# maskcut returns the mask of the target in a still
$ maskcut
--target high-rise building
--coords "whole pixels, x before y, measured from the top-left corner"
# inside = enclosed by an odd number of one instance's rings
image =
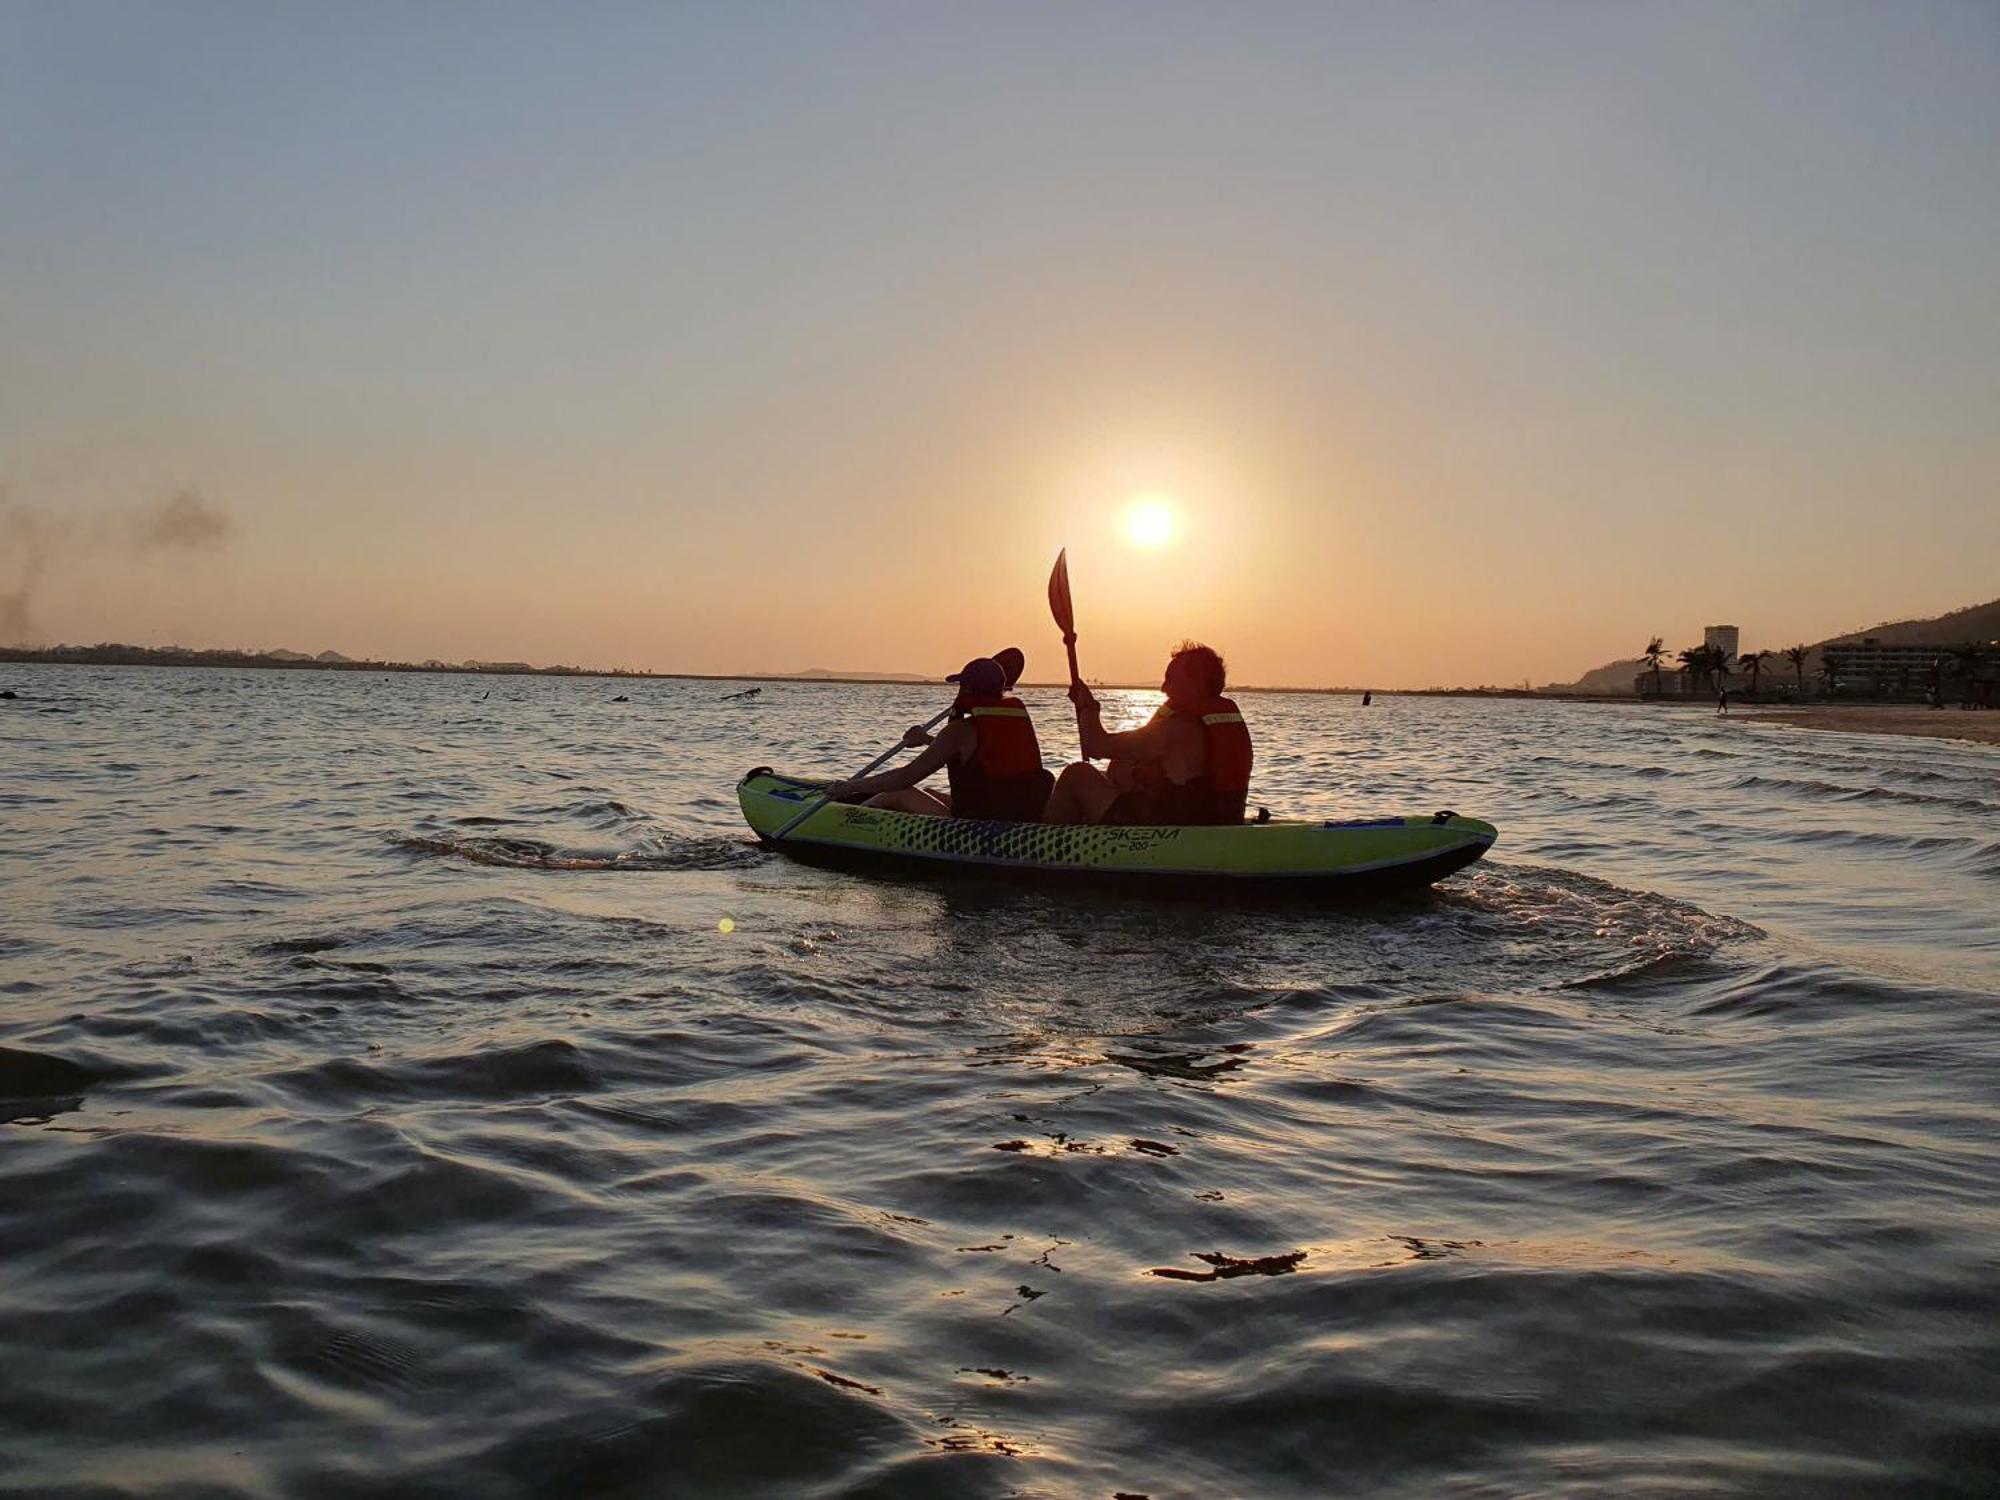
[[[1736,625],[1710,625],[1705,628],[1704,643],[1709,648],[1722,650],[1732,662],[1738,655],[1739,629]]]

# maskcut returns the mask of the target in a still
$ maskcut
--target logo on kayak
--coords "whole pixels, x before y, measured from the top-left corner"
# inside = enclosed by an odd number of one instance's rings
[[[1143,851],[1178,839],[1183,831],[1178,827],[1145,826],[1123,827],[1098,827],[1095,831],[1098,840],[1127,852]]]

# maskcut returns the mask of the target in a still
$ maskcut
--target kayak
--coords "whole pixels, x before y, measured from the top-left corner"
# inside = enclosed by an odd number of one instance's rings
[[[1061,825],[931,817],[840,803],[823,804],[778,841],[772,838],[820,793],[813,783],[758,767],[737,788],[742,813],[760,839],[803,861],[840,868],[920,875],[959,872],[1163,892],[1297,894],[1336,899],[1367,897],[1427,886],[1481,858],[1498,836],[1492,824],[1450,813],[1326,822],[1275,820],[1224,826],[1125,826]]]

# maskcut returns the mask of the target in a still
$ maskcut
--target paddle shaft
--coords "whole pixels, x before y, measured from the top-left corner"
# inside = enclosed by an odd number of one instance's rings
[[[772,842],[779,840],[829,802],[826,793],[822,793],[771,835]],[[851,779],[857,780],[873,773],[905,747],[900,741],[872,761]],[[950,712],[949,708],[939,712],[924,724],[927,733],[933,730],[947,718]]]
[[[1025,668],[1025,658],[1018,648],[1008,647],[996,653],[993,659],[1002,665],[1007,687],[1011,689]],[[771,836],[775,843],[831,800],[823,792],[818,798],[811,801]],[[857,780],[872,774],[905,747],[900,741],[867,765],[853,779]],[[936,714],[923,725],[926,734],[933,731],[950,715],[950,706]]]

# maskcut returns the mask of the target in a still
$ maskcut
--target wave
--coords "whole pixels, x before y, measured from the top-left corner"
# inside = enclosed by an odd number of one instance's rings
[[[491,1101],[573,1096],[595,1091],[599,1081],[580,1048],[567,1040],[553,1038],[512,1047],[479,1049],[440,1056],[393,1061],[339,1057],[273,1075],[267,1081],[281,1084],[322,1105],[351,1105],[358,1099],[425,1101],[469,1099]]]
[[[1611,967],[1551,986],[1565,988],[1656,972],[1709,956],[1724,946],[1765,937],[1763,929],[1731,916],[1714,913],[1688,902],[1656,892],[1637,891],[1566,869],[1486,862],[1460,888],[1442,893],[1444,902],[1458,902],[1505,918],[1510,928],[1559,952],[1562,947],[1581,945],[1601,957],[1607,947],[1620,960]]]
[[[1752,773],[1729,783],[1732,790],[1773,790],[1800,794],[1818,799],[1841,802],[1890,802],[1902,805],[1986,814],[2000,813],[2000,805],[1976,798],[1910,791],[1884,786],[1854,786],[1809,779],[1765,776]]]
[[[666,847],[610,852],[568,849],[538,840],[492,836],[462,838],[416,835],[400,837],[396,846],[413,853],[451,858],[494,867],[559,871],[707,871],[749,868],[761,863],[769,856],[755,843],[743,837],[718,837],[666,840]]]
[[[2000,879],[2000,841],[1984,839],[1975,835],[1897,834],[1868,830],[1802,828],[1774,830],[1762,836],[1784,842],[1917,859],[1928,863],[1952,865],[1984,878]]]

